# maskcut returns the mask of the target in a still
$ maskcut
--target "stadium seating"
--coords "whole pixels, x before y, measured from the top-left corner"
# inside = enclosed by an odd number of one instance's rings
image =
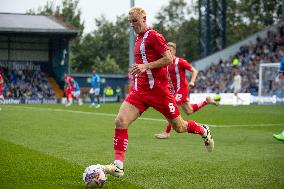
[[[5,98],[36,98],[40,99],[45,98],[53,98],[55,95],[47,79],[46,74],[38,70],[10,70],[7,68],[2,68],[2,72],[5,81],[3,93]]]
[[[280,62],[281,55],[281,51],[284,52],[284,25],[278,28],[277,32],[269,31],[266,38],[262,38],[258,37],[256,44],[252,44],[245,46],[240,47],[238,53],[234,55],[230,58],[226,60],[220,60],[218,64],[212,64],[204,70],[200,71],[198,77],[196,86],[191,92],[197,93],[201,93],[232,92],[230,88],[233,81],[233,69],[239,69],[242,77],[242,92],[250,93],[256,95],[258,91],[259,67],[259,63],[267,63]],[[264,90],[264,94],[278,94],[279,90],[283,90],[275,80],[277,73],[272,73],[268,71],[266,74],[270,79],[270,83],[266,89]],[[235,57],[237,57],[239,61],[239,65],[234,66],[232,62]]]

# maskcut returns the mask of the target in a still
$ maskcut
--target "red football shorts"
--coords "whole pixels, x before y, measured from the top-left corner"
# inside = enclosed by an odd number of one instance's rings
[[[169,119],[173,119],[179,116],[180,114],[178,107],[174,98],[170,93],[170,92],[159,90],[153,90],[147,93],[143,92],[141,93],[134,90],[128,95],[128,97],[124,100],[139,109],[140,115],[150,107],[152,107],[161,113],[167,118]]]
[[[189,102],[189,98],[188,96],[189,92],[189,88],[181,88],[179,91],[174,94],[174,97],[176,101],[177,105],[180,105],[186,102]]]

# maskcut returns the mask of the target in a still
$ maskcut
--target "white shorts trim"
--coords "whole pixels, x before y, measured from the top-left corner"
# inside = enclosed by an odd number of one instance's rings
[[[74,94],[75,97],[79,97],[80,95],[80,91],[75,91]]]
[[[91,94],[99,95],[100,93],[100,88],[91,88],[89,92]]]

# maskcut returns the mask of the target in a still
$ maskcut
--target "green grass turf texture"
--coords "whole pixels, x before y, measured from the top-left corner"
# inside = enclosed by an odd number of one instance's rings
[[[272,135],[284,131],[284,106],[253,105],[249,106],[224,106],[214,107],[209,105],[190,116],[183,115],[184,118],[196,120],[197,122],[212,125],[211,130],[215,140],[215,149],[213,153],[208,153],[205,148],[200,136],[185,133],[179,134],[172,132],[171,138],[167,140],[156,140],[153,135],[164,129],[163,116],[151,108],[143,114],[141,118],[151,118],[155,119],[139,119],[132,124],[129,129],[129,143],[125,163],[125,175],[122,179],[109,176],[104,188],[142,188],[146,189],[169,188],[259,188],[284,188],[284,142],[275,140]],[[67,108],[62,105],[3,105],[0,114],[0,188],[85,188],[82,181],[82,174],[85,167],[92,164],[110,164],[113,160],[113,148],[114,118],[118,111],[120,104],[103,104],[100,109],[90,108],[86,105],[80,106],[74,105]]]

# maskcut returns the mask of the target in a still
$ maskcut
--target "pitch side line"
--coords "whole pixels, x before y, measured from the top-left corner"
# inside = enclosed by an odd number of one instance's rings
[[[7,109],[7,107],[10,109],[17,108],[28,109],[45,111],[62,112],[73,113],[84,114],[101,116],[116,117],[116,114],[107,113],[89,112],[80,111],[70,110],[59,109],[47,108],[28,107],[26,107],[28,106],[6,106]],[[281,123],[277,124],[245,124],[227,125],[221,125],[207,124],[211,127],[222,128],[241,127],[260,127],[279,126],[284,126],[284,123]],[[149,121],[166,122],[165,119],[148,118],[140,117],[137,119],[142,120]],[[202,124],[206,124],[207,123],[200,123]]]

